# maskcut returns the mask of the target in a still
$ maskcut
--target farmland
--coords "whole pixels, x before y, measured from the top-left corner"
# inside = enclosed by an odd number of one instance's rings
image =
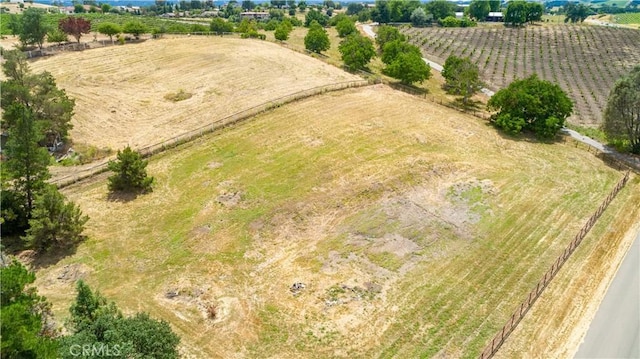
[[[128,144],[135,148],[147,146],[173,137],[238,111],[288,94],[318,86],[359,78],[324,63],[301,54],[285,50],[272,43],[221,37],[190,38],[181,37],[147,41],[141,44],[109,47],[80,52],[65,53],[32,62],[34,72],[48,70],[54,75],[59,86],[65,89],[70,96],[77,100],[71,135],[74,142],[115,150],[122,148]],[[180,92],[189,98],[179,101],[171,100]]]
[[[410,41],[420,47],[427,58],[443,63],[449,55],[468,56],[479,66],[482,78],[490,88],[495,90],[504,87],[517,78],[522,78],[535,73],[541,78],[559,84],[575,102],[574,113],[568,120],[574,124],[595,127],[602,123],[602,115],[610,90],[617,79],[628,72],[633,65],[637,64],[640,57],[640,32],[630,29],[594,26],[568,25],[557,25],[517,28],[415,28],[404,29],[404,32],[410,37]]]
[[[640,13],[621,13],[623,14],[619,14],[613,15],[613,16],[615,23],[622,24],[640,24]]]
[[[64,317],[73,293],[73,279],[83,278],[128,312],[143,310],[169,321],[182,338],[184,353],[199,357],[416,357],[420,356],[475,357],[587,218],[621,175],[581,149],[566,143],[550,145],[503,137],[478,119],[379,85],[321,95],[283,106],[243,124],[199,139],[151,159],[148,171],[158,180],[154,192],[131,201],[110,201],[103,176],[64,190],[91,218],[86,232],[89,238],[74,254],[38,272],[39,292],[51,300],[58,318]],[[639,191],[626,188],[615,201],[620,220],[637,218]],[[605,216],[599,228],[621,223]],[[215,305],[218,315],[208,319],[205,308]],[[289,288],[296,281],[306,286],[295,294]],[[599,276],[600,267],[594,265],[590,273]]]

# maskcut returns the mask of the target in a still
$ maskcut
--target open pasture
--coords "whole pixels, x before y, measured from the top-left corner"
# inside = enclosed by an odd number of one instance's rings
[[[617,14],[613,15],[613,20],[614,18],[615,23],[622,24],[635,24],[640,25],[640,13],[620,13],[622,14]]]
[[[57,318],[64,318],[73,295],[73,279],[83,278],[126,311],[147,311],[170,322],[182,339],[184,353],[195,357],[222,358],[433,357],[476,357],[622,175],[570,143],[545,144],[503,137],[483,121],[379,85],[316,96],[290,104],[152,158],[148,170],[157,180],[154,192],[126,202],[108,198],[105,176],[63,189],[90,217],[86,233],[90,238],[71,256],[38,272],[37,289],[51,301]],[[613,202],[620,208],[636,208],[640,193],[629,188]],[[622,210],[620,216],[636,216],[637,212]],[[599,276],[599,267],[592,267],[591,274]],[[613,219],[602,218],[605,228]]]
[[[31,66],[35,72],[47,70],[53,74],[59,86],[76,100],[75,115],[72,120],[73,128],[71,135],[73,141],[103,148],[120,149],[128,145],[138,148],[157,143],[197,128],[217,119],[285,95],[323,85],[359,78],[320,61],[267,42],[245,39],[214,37],[189,37],[183,36],[121,46],[113,46],[80,52],[66,53],[34,61]]]
[[[628,72],[630,68],[639,63],[640,55],[640,32],[636,30],[610,27],[577,25],[558,25],[554,26],[528,26],[521,28],[418,28],[404,29],[413,44],[420,46],[425,56],[443,64],[449,55],[468,56],[479,66],[482,78],[490,88],[495,90],[505,87],[516,78],[523,78],[535,73],[541,78],[559,84],[575,102],[574,113],[569,119],[571,123],[585,126],[598,127],[602,122],[602,116],[610,90],[617,79]]]

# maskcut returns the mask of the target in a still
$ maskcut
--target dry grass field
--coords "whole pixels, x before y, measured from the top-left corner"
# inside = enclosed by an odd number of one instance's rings
[[[169,321],[182,338],[182,351],[190,357],[233,358],[476,357],[621,176],[592,155],[567,143],[542,144],[524,139],[505,138],[483,121],[379,85],[321,95],[284,106],[242,124],[202,138],[151,159],[148,170],[157,180],[154,192],[129,201],[109,199],[104,175],[63,190],[91,217],[85,233],[90,237],[74,254],[38,272],[37,289],[52,302],[57,318],[64,318],[73,295],[74,279],[83,278],[129,313],[143,310]],[[635,178],[614,202],[614,208],[600,220],[596,234],[638,218],[639,182]],[[607,258],[595,248],[598,238],[594,236],[581,254],[585,258]],[[603,265],[595,260],[589,273],[600,278]],[[297,292],[290,289],[298,281],[306,286]],[[552,331],[540,334],[547,339],[558,336]],[[206,315],[215,306],[215,319]],[[547,317],[540,315],[536,324],[544,323]],[[542,309],[553,312],[553,304]]]
[[[574,124],[592,127],[598,127],[602,122],[602,116],[609,93],[615,81],[640,62],[640,32],[636,30],[601,26],[575,25],[528,26],[523,28],[492,27],[488,28],[413,28],[404,30],[411,42],[421,47],[426,57],[443,64],[449,55],[468,56],[479,66],[483,80],[494,90],[505,87],[516,78],[523,78],[535,73],[541,78],[559,84],[569,95],[575,103],[574,113],[568,120]]]
[[[64,53],[31,63],[34,71],[48,70],[54,75],[59,86],[65,89],[70,96],[77,100],[71,135],[74,142],[116,150],[128,145],[137,148],[157,143],[206,124],[211,121],[281,96],[322,85],[359,78],[304,55],[286,50],[272,43],[232,38],[210,37],[202,38],[181,37],[158,40],[150,40],[141,44],[108,47],[73,53]],[[188,97],[183,100],[174,97],[181,92]]]

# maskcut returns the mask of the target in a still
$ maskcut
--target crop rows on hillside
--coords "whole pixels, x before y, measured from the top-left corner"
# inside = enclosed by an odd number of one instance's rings
[[[602,113],[606,105],[608,95],[616,80],[627,72],[634,65],[640,63],[640,31],[620,28],[573,25],[560,25],[556,26],[534,26],[522,28],[412,28],[404,30],[411,42],[421,47],[424,55],[443,64],[449,55],[468,56],[479,66],[482,78],[490,88],[497,89],[505,87],[516,78],[523,78],[535,73],[540,77],[558,84],[567,92],[574,101],[574,113],[570,119],[573,123],[590,126],[598,126],[602,121]]]

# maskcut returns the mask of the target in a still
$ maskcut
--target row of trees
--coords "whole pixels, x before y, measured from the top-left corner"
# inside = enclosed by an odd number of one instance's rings
[[[0,315],[1,337],[0,350],[5,358],[72,358],[94,356],[108,356],[122,358],[157,358],[170,359],[179,357],[177,348],[180,339],[172,330],[168,323],[162,320],[155,320],[145,313],[138,313],[130,317],[124,316],[114,303],[109,301],[98,292],[93,292],[88,285],[81,281],[76,285],[77,295],[69,310],[70,314],[65,326],[67,334],[61,335],[55,325],[51,311],[51,306],[44,297],[38,295],[32,285],[35,280],[35,274],[29,271],[16,260],[0,268]]]
[[[13,35],[17,35],[22,47],[34,46],[43,47],[45,40],[52,43],[60,43],[68,41],[68,36],[72,36],[78,43],[84,34],[90,33],[91,29],[91,21],[81,17],[70,16],[60,19],[56,28],[52,28],[46,25],[45,18],[46,14],[43,10],[35,8],[29,8],[20,16],[12,15],[8,25]],[[150,31],[138,20],[127,21],[123,26],[114,23],[104,22],[99,24],[97,28],[97,32],[107,35],[113,42],[113,36],[123,33],[130,34],[137,38],[142,34]]]

